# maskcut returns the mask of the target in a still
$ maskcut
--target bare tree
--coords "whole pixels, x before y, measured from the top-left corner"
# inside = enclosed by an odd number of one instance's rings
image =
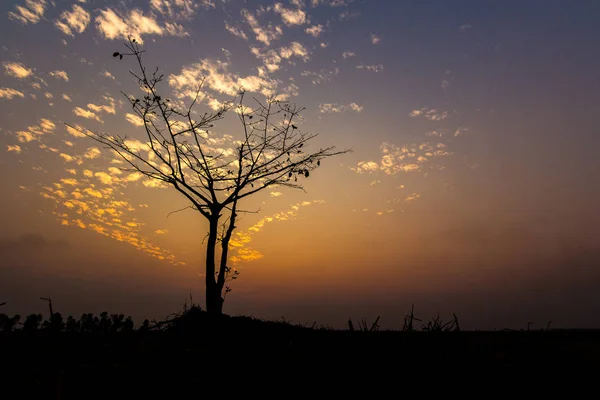
[[[202,94],[200,84],[190,105],[184,109],[177,107],[158,90],[163,77],[157,68],[149,73],[142,60],[143,49],[131,37],[126,45],[128,53],[115,52],[113,56],[122,60],[124,56],[133,56],[137,61],[136,72],[130,71],[142,91],[142,96],[125,95],[136,115],[142,119],[147,141],[143,150],[134,145],[125,137],[99,133],[68,125],[117,153],[128,166],[123,170],[141,173],[151,179],[160,181],[173,187],[191,203],[189,207],[200,213],[209,222],[205,268],[206,290],[206,307],[208,312],[221,314],[225,295],[230,289],[225,282],[237,278],[237,272],[228,266],[229,245],[240,210],[240,201],[269,187],[280,186],[303,189],[301,180],[309,177],[310,173],[320,165],[322,159],[348,152],[330,147],[310,153],[305,151],[308,142],[318,135],[304,132],[297,127],[299,115],[305,109],[280,100],[275,96],[262,100],[256,99],[252,107],[245,106],[243,87],[234,101],[226,102],[217,112],[200,114],[193,110]],[[238,141],[232,141],[232,149],[220,151],[211,146],[213,124],[224,117],[225,113],[232,110],[238,115],[243,133]],[[217,250],[219,242],[221,247],[220,258]]]

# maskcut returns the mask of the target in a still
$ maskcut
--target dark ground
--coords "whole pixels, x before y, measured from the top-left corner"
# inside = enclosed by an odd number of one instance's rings
[[[554,330],[539,331],[459,332],[338,331],[310,329],[277,322],[266,322],[244,317],[226,317],[214,320],[203,312],[194,312],[164,325],[162,330],[107,333],[53,332],[47,329],[27,332],[21,330],[0,334],[0,398],[14,398],[10,394],[23,398],[82,399],[132,398],[136,399],[223,396],[254,395],[290,398],[300,397],[361,396],[375,397],[391,395],[398,397],[411,393],[426,395],[494,397],[504,392],[516,395],[550,393],[566,389],[572,395],[585,386],[595,386],[600,368],[600,331]]]

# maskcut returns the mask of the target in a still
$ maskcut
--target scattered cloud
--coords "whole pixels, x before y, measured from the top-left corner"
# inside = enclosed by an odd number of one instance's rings
[[[9,100],[15,97],[19,97],[24,98],[24,94],[21,92],[17,90],[10,88],[6,88],[0,87],[0,99],[9,99]]]
[[[7,145],[7,151],[10,152],[14,152],[18,154],[21,153],[22,150],[20,146],[18,145]]]
[[[179,97],[194,97],[198,86],[204,79],[204,86],[217,93],[235,96],[242,89],[249,92],[257,92],[267,96],[273,94],[277,88],[278,82],[264,76],[256,75],[251,75],[244,77],[229,71],[229,63],[218,60],[204,59],[197,63],[188,66],[184,66],[179,74],[169,76],[168,80],[171,87],[177,90]]]
[[[84,109],[80,107],[76,107],[73,109],[73,113],[77,116],[79,116],[87,119],[91,119],[95,120],[99,122],[103,122],[97,114],[91,111]]]
[[[325,82],[329,82],[335,76],[339,74],[339,68],[335,68],[334,70],[322,70],[318,72],[309,71],[305,71],[301,72],[301,76],[312,77],[312,83],[316,85]]]
[[[43,135],[53,133],[56,127],[55,123],[43,117],[38,125],[29,126],[26,130],[17,131],[16,135],[19,142],[24,143],[30,142],[36,140]]]
[[[74,37],[74,33],[83,33],[89,24],[91,19],[89,12],[88,12],[80,6],[76,4],[74,4],[71,11],[65,11],[61,14],[59,19],[55,23],[56,27],[60,30],[65,34]]]
[[[126,120],[133,125],[139,127],[144,126],[144,122],[142,118],[137,115],[130,113],[126,113],[125,116]]]
[[[73,127],[66,125],[66,127],[67,133],[74,137],[81,138],[87,137],[86,136],[83,132],[87,132],[87,129],[83,127],[80,125],[76,125]]]
[[[101,73],[101,75],[110,79],[115,80],[117,79],[108,71],[105,71]]]
[[[458,27],[459,31],[464,33],[465,32],[472,28],[472,25],[470,24],[464,24]]]
[[[305,28],[305,32],[312,36],[316,38],[317,37],[324,31],[324,29],[323,25],[319,25],[314,25],[307,28]]]
[[[4,62],[3,65],[5,69],[5,74],[18,79],[22,79],[30,77],[33,73],[33,70],[18,62]]]
[[[270,46],[271,42],[275,40],[280,37],[283,33],[282,27],[273,25],[269,22],[266,26],[261,26],[255,16],[246,9],[242,9],[241,13],[247,24],[250,26],[256,37],[256,40],[262,43],[267,46]]]
[[[357,65],[356,68],[359,69],[365,69],[365,70],[377,73],[383,71],[384,67],[382,64],[377,64],[379,65]]]
[[[72,100],[69,95],[65,94],[62,94],[62,98],[67,101],[72,102]]]
[[[239,28],[232,26],[227,23],[225,23],[225,27],[227,31],[228,31],[235,36],[244,40],[248,40],[248,38],[245,32]]]
[[[434,121],[438,121],[445,120],[449,115],[447,111],[441,112],[435,109],[430,109],[424,106],[424,108],[412,110],[409,114],[409,116],[414,117],[424,117],[429,120]]]
[[[283,193],[279,192],[272,192],[270,193],[271,197],[278,197],[283,195]]]
[[[143,35],[159,35],[186,36],[182,26],[168,21],[164,27],[160,26],[156,19],[155,15],[151,13],[146,16],[140,9],[132,9],[128,13],[120,14],[109,8],[103,10],[99,10],[99,14],[96,18],[97,29],[105,39],[113,40],[118,39],[126,39],[131,36],[143,44]]]
[[[352,57],[354,57],[356,54],[353,52],[347,51],[342,53],[342,57],[345,59]]]
[[[43,16],[45,11],[46,4],[46,0],[25,0],[25,6],[15,5],[15,12],[9,12],[8,15],[9,19],[17,21],[26,24],[30,23],[34,24],[38,23]]]
[[[100,156],[101,152],[100,151],[97,147],[89,147],[84,154],[84,158],[89,159],[94,159]]]
[[[284,59],[288,59],[294,56],[301,58],[306,62],[309,59],[310,55],[308,51],[301,43],[294,41],[288,46],[284,46],[279,49],[280,56]]]
[[[471,131],[470,128],[463,127],[459,127],[454,133],[453,136],[456,137],[461,136],[465,134],[470,132]]]
[[[215,6],[214,0],[150,0],[151,9],[166,17],[179,20],[188,20],[192,18],[200,6],[207,8],[214,8]]]
[[[399,146],[385,142],[380,146],[381,158],[378,162],[373,160],[367,161],[359,161],[355,167],[349,168],[358,174],[369,173],[382,172],[388,175],[394,175],[401,172],[411,172],[421,170],[425,164],[438,157],[452,155],[446,149],[446,145],[442,143],[435,143],[425,142],[418,144],[414,143],[410,145]]]
[[[335,103],[325,103],[319,105],[319,109],[320,113],[339,113],[347,111],[353,111],[358,113],[363,111],[363,106],[361,106],[356,103],[352,102],[352,103],[346,105]]]
[[[381,40],[381,38],[377,35],[374,33],[372,33],[371,36],[371,43],[374,44],[378,44]]]
[[[57,79],[61,79],[65,81],[66,82],[70,81],[69,80],[68,74],[64,71],[60,70],[56,70],[49,73],[50,75],[51,76]]]
[[[306,14],[303,10],[299,8],[295,9],[290,9],[286,8],[280,3],[275,3],[273,8],[276,13],[280,14],[285,25],[290,26],[301,25],[307,22]]]
[[[301,208],[313,205],[325,203],[323,200],[314,200],[299,202],[291,205],[289,209],[271,215],[263,218],[249,228],[245,231],[237,231],[232,238],[230,244],[230,248],[233,254],[230,259],[233,264],[252,261],[262,258],[263,254],[249,247],[249,245],[253,239],[253,235],[259,232],[264,228],[266,224],[279,221],[279,222],[296,219]]]
[[[404,200],[404,202],[411,202],[421,197],[421,195],[417,193],[412,193],[411,195],[407,196]]]

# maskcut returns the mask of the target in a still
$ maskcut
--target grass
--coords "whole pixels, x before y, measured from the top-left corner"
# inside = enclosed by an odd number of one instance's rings
[[[531,371],[555,372],[566,368],[594,368],[600,360],[600,333],[596,331],[566,331],[558,330],[481,332],[461,331],[457,316],[446,322],[437,317],[425,323],[416,318],[413,310],[406,317],[403,331],[381,330],[378,318],[371,322],[366,320],[348,321],[348,329],[336,330],[322,326],[293,324],[289,321],[266,321],[244,316],[216,316],[208,314],[193,304],[161,321],[145,321],[136,329],[131,319],[118,314],[84,315],[78,319],[71,317],[64,319],[57,313],[44,322],[39,315],[30,315],[21,323],[19,318],[0,315],[0,376],[4,388],[16,389],[18,393],[63,399],[114,398],[177,398],[191,391],[199,395],[208,390],[225,394],[262,394],[274,391],[288,397],[300,393],[312,396],[316,393],[351,394],[365,393],[371,395],[425,380],[431,383],[457,376],[458,381],[467,377],[493,380],[507,374],[524,377],[531,383]],[[428,390],[441,389],[437,384],[422,387]]]

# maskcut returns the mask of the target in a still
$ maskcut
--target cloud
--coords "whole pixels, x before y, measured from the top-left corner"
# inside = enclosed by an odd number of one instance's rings
[[[73,136],[78,138],[82,138],[87,137],[83,132],[87,132],[88,130],[80,125],[76,125],[73,127],[66,125],[66,129],[69,134]]]
[[[142,118],[137,115],[130,113],[126,113],[125,117],[128,122],[135,126],[142,127],[140,126],[144,126],[144,122]]]
[[[448,112],[445,111],[441,112],[435,109],[430,109],[424,106],[424,108],[412,110],[409,114],[409,116],[414,117],[424,117],[429,120],[434,121],[438,121],[445,120],[448,116]]]
[[[299,9],[290,9],[286,8],[280,3],[275,3],[273,8],[276,13],[280,14],[285,25],[289,26],[300,25],[304,24],[307,20],[306,18],[306,14],[303,10]]]
[[[325,82],[331,81],[332,77],[337,75],[339,72],[339,68],[335,68],[334,70],[322,70],[318,72],[309,71],[305,71],[301,72],[301,76],[308,76],[313,78],[312,83],[316,85]]]
[[[465,32],[472,28],[472,25],[470,24],[464,24],[458,27],[459,31],[464,33]]]
[[[116,113],[115,105],[112,101],[111,104],[105,105],[98,105],[91,103],[87,105],[88,109],[94,112],[103,112],[115,115]]]
[[[279,49],[279,55],[284,59],[288,59],[294,56],[301,58],[306,62],[310,57],[308,50],[300,43],[295,41],[288,46],[284,46]]]
[[[174,75],[170,75],[168,80],[170,85],[179,92],[177,96],[182,97],[188,96],[193,98],[196,89],[203,80],[206,87],[218,93],[234,96],[242,89],[249,92],[256,92],[261,93],[266,96],[273,94],[277,87],[278,82],[261,76],[251,75],[244,77],[229,71],[229,63],[218,60],[204,59],[197,63],[183,67],[180,74]]]
[[[187,20],[191,19],[201,5],[203,8],[214,8],[215,4],[213,0],[151,0],[150,3],[151,9],[166,17],[180,20]]]
[[[24,143],[30,142],[36,140],[41,136],[45,134],[53,133],[56,127],[55,123],[43,117],[38,125],[28,126],[27,130],[17,131],[16,135],[19,142]]]
[[[470,132],[472,130],[469,128],[464,127],[460,127],[455,131],[453,136],[456,137],[461,136],[465,134]]]
[[[166,22],[165,25],[165,29],[168,35],[173,36],[180,37],[184,37],[191,36],[185,30],[185,29],[182,25],[172,22]]]
[[[17,90],[10,88],[6,88],[0,87],[0,99],[1,99],[5,98],[10,100],[11,99],[15,97],[19,97],[24,98],[24,94],[21,92]]]
[[[352,57],[354,57],[356,54],[353,52],[347,51],[342,53],[342,57],[345,59]]]
[[[7,62],[3,63],[5,70],[5,74],[13,77],[18,79],[22,79],[27,78],[33,74],[33,70],[18,62]]]
[[[76,107],[73,109],[73,113],[77,116],[79,116],[87,119],[91,119],[95,120],[99,122],[103,122],[97,114],[91,111],[84,109],[80,107]]]
[[[69,95],[65,94],[62,94],[62,98],[67,101],[72,102],[72,100]]]
[[[115,101],[112,97],[108,96],[103,96],[104,100],[109,104],[99,105],[91,103],[87,104],[87,109],[76,107],[73,111],[74,115],[80,116],[87,119],[92,119],[97,121],[103,123],[103,121],[98,114],[102,112],[115,115],[116,113],[116,105]]]
[[[324,31],[324,29],[323,25],[319,25],[321,24],[317,25],[314,25],[309,27],[304,30],[306,33],[316,38],[317,37]]]
[[[89,159],[94,159],[99,157],[101,153],[99,149],[96,147],[89,147],[84,154],[84,158]]]
[[[118,39],[126,39],[131,36],[136,38],[141,43],[143,43],[143,35],[171,35],[178,36],[187,35],[182,30],[183,28],[179,25],[171,23],[164,28],[159,25],[153,14],[146,15],[139,9],[131,9],[128,14],[120,15],[108,7],[106,10],[100,10],[96,20],[97,29],[105,39],[113,40]]]
[[[446,145],[442,143],[436,143],[424,142],[420,144],[412,143],[414,144],[399,146],[385,142],[380,146],[381,156],[380,161],[359,161],[355,167],[349,168],[358,174],[369,173],[382,172],[388,175],[394,175],[401,172],[411,172],[421,170],[423,166],[434,158],[439,157],[453,154],[445,150]]]
[[[110,79],[115,80],[117,79],[108,71],[105,71],[101,73],[101,75]]]
[[[60,16],[59,20],[55,21],[55,24],[57,28],[67,35],[74,37],[74,33],[83,33],[89,24],[91,19],[89,12],[88,12],[80,6],[76,4],[74,4],[71,11],[64,11]]]
[[[246,34],[243,30],[240,29],[230,25],[227,23],[225,23],[225,27],[227,31],[228,31],[235,36],[244,40],[248,40],[248,38]]]
[[[20,146],[18,145],[7,145],[7,152],[14,152],[18,154],[21,153],[22,150]]]
[[[358,104],[353,102],[347,105],[340,104],[336,103],[325,103],[319,105],[319,111],[322,113],[339,113],[347,111],[353,111],[358,113],[363,111],[363,106],[358,105]]]
[[[383,71],[384,67],[382,64],[377,64],[379,65],[357,65],[356,68],[359,69],[364,69],[368,71],[375,72],[375,73]]]
[[[421,195],[417,193],[412,193],[411,195],[407,196],[404,200],[404,202],[411,202],[421,197]]]
[[[278,197],[283,195],[283,193],[279,192],[272,192],[270,193],[271,197]]]
[[[261,26],[255,16],[251,14],[248,10],[242,8],[241,13],[245,20],[251,28],[256,36],[256,40],[270,47],[271,41],[275,40],[283,34],[283,30],[278,26],[274,26],[270,23],[265,27]]]
[[[66,82],[70,81],[69,80],[68,74],[65,71],[57,70],[49,73],[51,76],[57,79],[61,79],[65,81]]]
[[[16,12],[9,12],[8,15],[9,19],[18,21],[24,24],[30,23],[34,24],[38,23],[43,16],[45,11],[46,4],[46,0],[25,0],[25,7],[17,5],[15,6]]]
[[[291,205],[289,209],[271,215],[260,220],[245,231],[237,231],[232,238],[230,243],[232,255],[229,260],[234,264],[238,264],[244,262],[254,261],[263,257],[262,253],[248,247],[252,240],[254,235],[263,229],[266,224],[278,221],[294,220],[298,215],[301,208],[313,205],[325,203],[323,200],[314,200],[299,202]]]
[[[97,172],[93,175],[96,177],[100,180],[102,184],[108,185],[112,185],[113,183],[113,177],[110,175],[104,172]]]
[[[374,44],[378,44],[381,40],[381,38],[377,35],[374,33],[372,33],[371,36],[371,43]]]

